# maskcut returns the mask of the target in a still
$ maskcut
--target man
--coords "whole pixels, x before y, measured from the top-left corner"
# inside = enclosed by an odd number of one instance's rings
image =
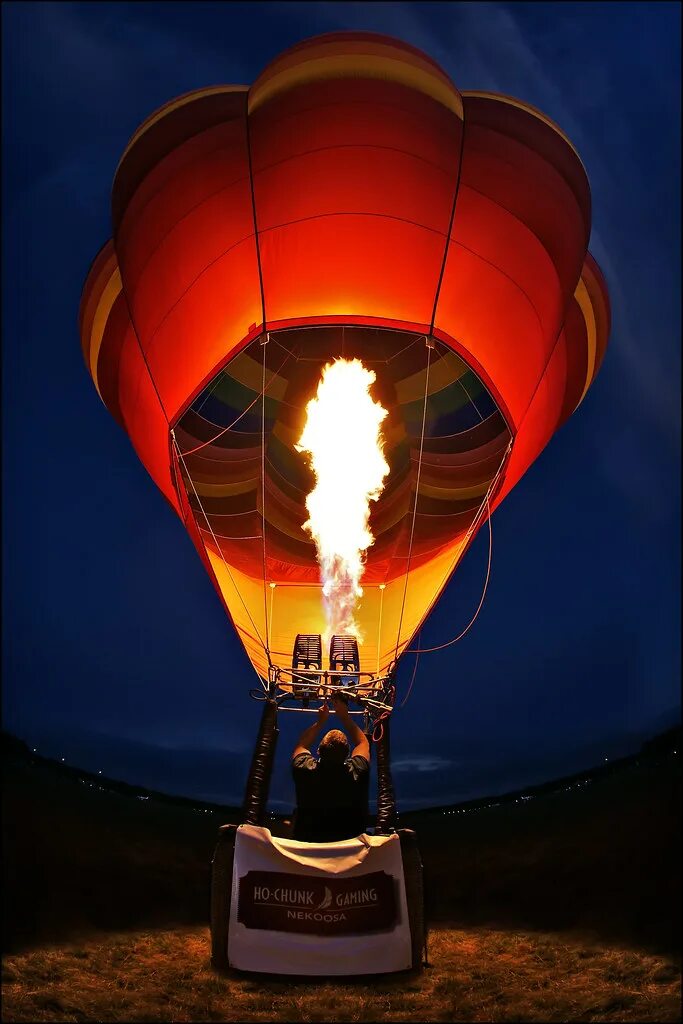
[[[324,736],[318,748],[318,761],[309,750],[330,712],[326,701],[320,709],[315,722],[301,734],[292,754],[292,770],[296,788],[297,806],[293,839],[306,842],[333,842],[358,836],[366,830],[368,819],[369,742],[363,732],[354,722],[343,699],[335,694],[332,706],[354,745],[349,757],[349,742],[346,735],[339,730],[332,730]]]

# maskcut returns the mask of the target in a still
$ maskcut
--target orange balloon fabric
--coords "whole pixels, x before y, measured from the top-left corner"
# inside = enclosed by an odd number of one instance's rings
[[[377,373],[376,395],[389,409],[385,447],[392,474],[370,520],[376,542],[368,554],[360,614],[362,669],[382,672],[401,654],[432,606],[488,513],[503,499],[585,395],[602,362],[609,332],[609,301],[603,276],[587,250],[591,215],[587,175],[570,141],[543,113],[507,96],[459,91],[429,56],[395,39],[364,33],[338,33],[305,41],[274,60],[252,86],[218,86],[179,97],[155,113],[135,132],[116,170],[112,195],[113,236],[94,261],[84,287],[79,322],[85,361],[104,404],[123,427],[150,475],[182,518],[259,675],[267,675],[269,661],[287,662],[296,633],[325,632],[315,549],[302,528],[311,474],[293,447],[323,364],[339,355],[358,356]]]

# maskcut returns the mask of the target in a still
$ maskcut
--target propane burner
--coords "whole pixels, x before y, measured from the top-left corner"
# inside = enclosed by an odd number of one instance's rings
[[[330,643],[329,664],[330,670],[340,670],[356,673],[360,672],[360,662],[357,638],[350,635],[334,635]]]
[[[329,663],[330,671],[340,670],[346,674],[331,677],[331,681],[344,688],[348,697],[353,697],[349,690],[356,691],[360,681],[360,660],[357,638],[350,635],[334,635],[331,640],[330,644]],[[347,673],[356,673],[352,675]]]
[[[350,714],[365,716],[366,726],[375,716],[392,711],[394,689],[392,673],[380,675],[360,669],[360,658],[357,637],[346,634],[332,636],[329,650],[329,666],[324,669],[322,639],[321,634],[296,634],[290,665],[271,663],[267,684],[263,683],[263,690],[251,690],[251,696],[259,700],[273,699],[281,710],[316,712],[321,705],[338,693],[346,702],[356,706]]]

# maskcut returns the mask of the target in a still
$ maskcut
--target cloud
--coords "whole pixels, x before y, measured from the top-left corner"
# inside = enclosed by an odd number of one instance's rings
[[[194,20],[194,25],[177,26],[173,17],[166,17],[158,5],[139,5],[99,4],[96,8],[80,3],[49,3],[33,3],[28,13],[33,39],[51,45],[50,60],[40,69],[46,76],[63,81],[75,80],[103,90],[104,95],[135,91],[135,79],[148,78],[153,72],[162,82],[165,77],[177,77],[178,65],[188,77],[203,78],[227,67],[232,81],[246,77],[247,73],[239,46],[231,47],[229,38],[216,36],[206,18]],[[92,100],[99,102],[96,93]]]
[[[612,342],[608,351],[609,372],[624,380],[632,402],[631,415],[647,422],[669,439],[680,436],[680,403],[678,382],[680,375],[679,327],[652,316],[653,294],[644,294],[638,261],[639,247],[648,246],[650,226],[642,206],[652,187],[649,162],[639,145],[638,129],[632,107],[605,62],[583,47],[576,15],[556,5],[545,11],[535,32],[529,32],[528,17],[501,3],[432,4],[428,3],[373,4],[333,3],[287,5],[287,13],[306,21],[306,32],[351,28],[383,32],[403,39],[433,56],[460,88],[507,93],[535,106],[554,120],[574,143],[586,167],[594,195],[600,196],[594,212],[600,230],[592,229],[591,249],[607,277],[613,310]],[[600,135],[593,131],[595,114],[605,123]],[[580,58],[581,89],[576,88],[577,66]],[[557,59],[549,64],[547,54],[554,51]],[[621,172],[624,163],[630,168],[627,178]],[[653,108],[662,99],[652,94]],[[646,86],[657,85],[654,77]]]
[[[680,443],[680,341],[678,229],[671,194],[678,186],[677,130],[666,79],[638,46],[617,50],[632,5],[617,5],[613,38],[584,45],[601,5],[551,5],[364,3],[189,5],[43,3],[4,8],[6,96],[6,246],[15,284],[8,291],[6,441],[17,466],[8,478],[19,495],[11,574],[9,669],[5,697],[16,722],[52,721],[55,745],[78,723],[121,733],[117,750],[96,736],[86,751],[82,735],[68,757],[108,758],[112,773],[177,792],[184,786],[211,799],[240,800],[253,735],[245,653],[227,633],[223,613],[190,543],[164,504],[86,380],[74,327],[80,285],[90,260],[109,233],[108,194],[115,165],[131,132],[155,107],[186,90],[220,81],[250,81],[282,47],[319,31],[361,28],[397,36],[433,55],[461,88],[509,92],[549,113],[576,143],[592,180],[595,225],[590,245],[609,280],[615,323],[604,369],[576,419],[567,424],[565,455],[576,455],[567,496],[584,522],[585,549],[573,559],[554,536],[547,560],[571,576],[569,563],[599,555],[606,579],[583,578],[575,592],[590,599],[573,608],[552,579],[557,629],[574,622],[571,644],[586,647],[574,623],[615,617],[639,643],[635,654],[617,634],[613,654],[566,661],[579,683],[570,686],[552,661],[547,690],[525,678],[541,660],[520,650],[506,623],[512,620],[495,574],[481,621],[497,642],[485,650],[472,632],[459,652],[458,679],[468,678],[468,703],[453,729],[426,704],[412,712],[404,733],[396,721],[396,779],[402,800],[419,804],[509,787],[514,779],[563,772],[572,735],[599,737],[610,716],[621,715],[623,728],[670,696],[678,635],[670,627],[675,542],[664,530],[638,531],[645,515],[659,527],[674,521],[678,475],[670,454]],[[564,487],[565,476],[548,474],[542,459],[502,514],[500,533],[530,508],[541,539],[551,537],[537,511],[548,508],[547,484]],[[564,758],[560,765],[546,748],[525,761],[521,747],[548,732]],[[285,761],[273,784],[275,801],[287,808],[291,782]],[[515,605],[544,612],[527,581],[515,590]],[[649,115],[671,133],[652,131],[660,146],[649,146],[640,135]],[[59,458],[45,460],[45,423],[59,443]],[[550,658],[551,616],[541,615],[545,658]],[[456,591],[440,603],[445,638],[452,634],[447,620]],[[65,602],[64,580],[79,580],[76,604]],[[506,729],[526,732],[517,746],[501,735]],[[84,480],[87,484],[87,519],[79,516]],[[659,6],[646,17],[662,25]],[[454,673],[447,655],[438,663]],[[636,60],[638,89],[631,88]]]
[[[455,763],[450,760],[436,756],[428,756],[420,755],[418,756],[401,758],[393,762],[393,771],[398,774],[405,772],[430,773],[443,770],[451,767]]]

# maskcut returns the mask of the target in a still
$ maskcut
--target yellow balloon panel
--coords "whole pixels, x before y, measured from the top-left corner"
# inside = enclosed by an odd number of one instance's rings
[[[261,579],[254,579],[225,563],[209,549],[209,558],[222,595],[238,634],[257,673],[264,679],[268,674],[268,660],[265,647],[269,648],[273,664],[283,667],[291,666],[291,656],[296,634],[319,634],[324,637],[327,626],[322,595],[322,585],[277,583],[273,586]],[[406,586],[406,573],[399,575],[383,588],[376,585],[365,587],[355,613],[361,638],[359,649],[362,672],[384,673],[405,648],[432,607],[463,553],[467,542],[465,537],[446,548],[430,561],[409,572]],[[323,649],[323,667],[327,667],[327,652]]]

